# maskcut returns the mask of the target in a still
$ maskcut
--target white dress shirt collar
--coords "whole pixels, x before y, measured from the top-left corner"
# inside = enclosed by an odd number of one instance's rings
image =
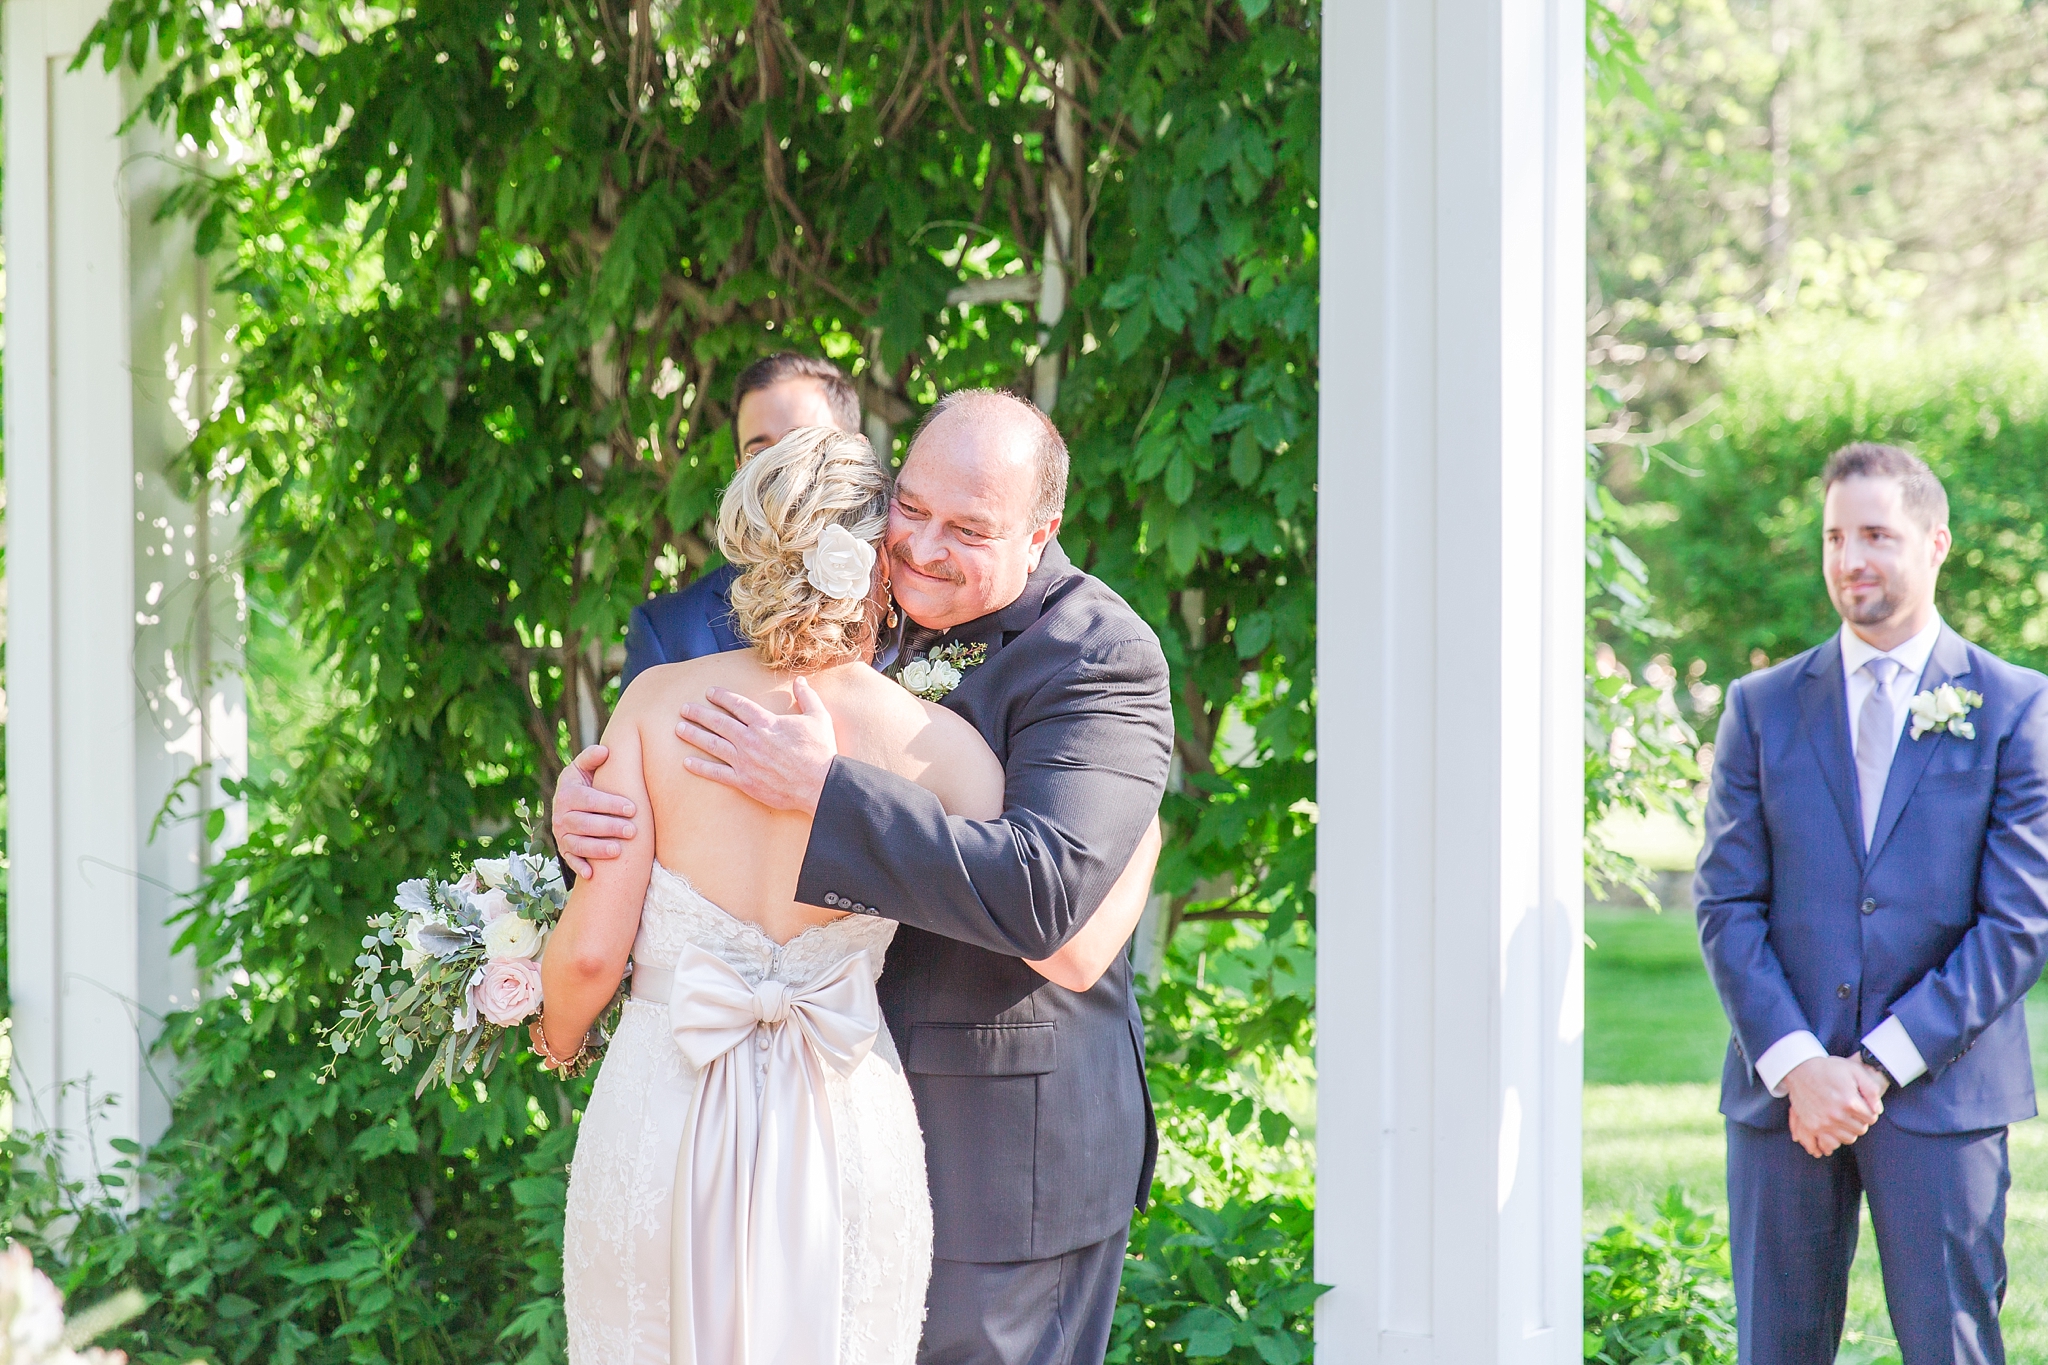
[[[1841,628],[1840,637],[1844,678],[1851,679],[1873,658],[1886,654],[1901,665],[1899,680],[1916,680],[1921,677],[1944,623],[1937,613],[1926,628],[1900,645],[1888,651],[1879,649],[1862,638],[1845,622]]]

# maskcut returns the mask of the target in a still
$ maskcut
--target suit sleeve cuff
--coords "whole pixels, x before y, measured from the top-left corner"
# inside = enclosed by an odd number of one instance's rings
[[[1757,1075],[1774,1099],[1785,1096],[1784,1080],[1793,1069],[1807,1061],[1829,1055],[1811,1031],[1801,1030],[1783,1037],[1754,1062]]]
[[[1863,1038],[1862,1042],[1883,1064],[1896,1084],[1903,1087],[1928,1071],[1924,1059],[1902,1024],[1895,1015],[1888,1015],[1883,1022]]]

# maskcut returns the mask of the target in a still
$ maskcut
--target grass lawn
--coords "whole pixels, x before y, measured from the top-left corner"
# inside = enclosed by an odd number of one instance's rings
[[[1588,912],[1587,999],[1584,1190],[1586,1228],[1597,1233],[1627,1209],[1646,1219],[1652,1200],[1671,1184],[1685,1185],[1697,1203],[1726,1214],[1723,1123],[1717,1111],[1718,1075],[1729,1031],[1699,956],[1691,913],[1595,909]],[[2008,1199],[2007,1248],[2010,1288],[2002,1317],[2009,1359],[2017,1365],[2048,1365],[2048,1126],[2037,1120],[2011,1130],[2013,1187]],[[1866,1215],[1852,1280],[1844,1363],[1894,1359],[1874,1239]],[[2038,988],[2028,1002],[2038,1085],[2048,1090],[2048,992]]]

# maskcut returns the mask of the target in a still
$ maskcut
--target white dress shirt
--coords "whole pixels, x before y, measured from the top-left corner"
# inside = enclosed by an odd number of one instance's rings
[[[1840,631],[1840,645],[1846,688],[1850,754],[1856,753],[1860,711],[1877,684],[1864,665],[1885,654],[1899,663],[1888,692],[1896,721],[1891,745],[1894,752],[1909,717],[1908,701],[1919,691],[1918,683],[1943,625],[1938,614],[1926,628],[1890,651],[1879,650],[1860,636],[1845,622]],[[1924,1059],[1900,1022],[1890,1015],[1860,1041],[1880,1060],[1898,1085],[1904,1086],[1927,1071]],[[1813,1032],[1801,1029],[1778,1040],[1755,1062],[1755,1070],[1774,1098],[1785,1095],[1784,1078],[1802,1062],[1828,1055]]]

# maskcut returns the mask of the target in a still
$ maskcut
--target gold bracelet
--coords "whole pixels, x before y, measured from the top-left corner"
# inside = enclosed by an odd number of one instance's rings
[[[545,1032],[544,1023],[536,1016],[534,1028],[538,1041],[538,1050],[543,1058],[542,1069],[565,1079],[575,1079],[587,1071],[595,1056],[587,1031],[579,1050],[567,1059],[558,1058],[555,1054]]]

